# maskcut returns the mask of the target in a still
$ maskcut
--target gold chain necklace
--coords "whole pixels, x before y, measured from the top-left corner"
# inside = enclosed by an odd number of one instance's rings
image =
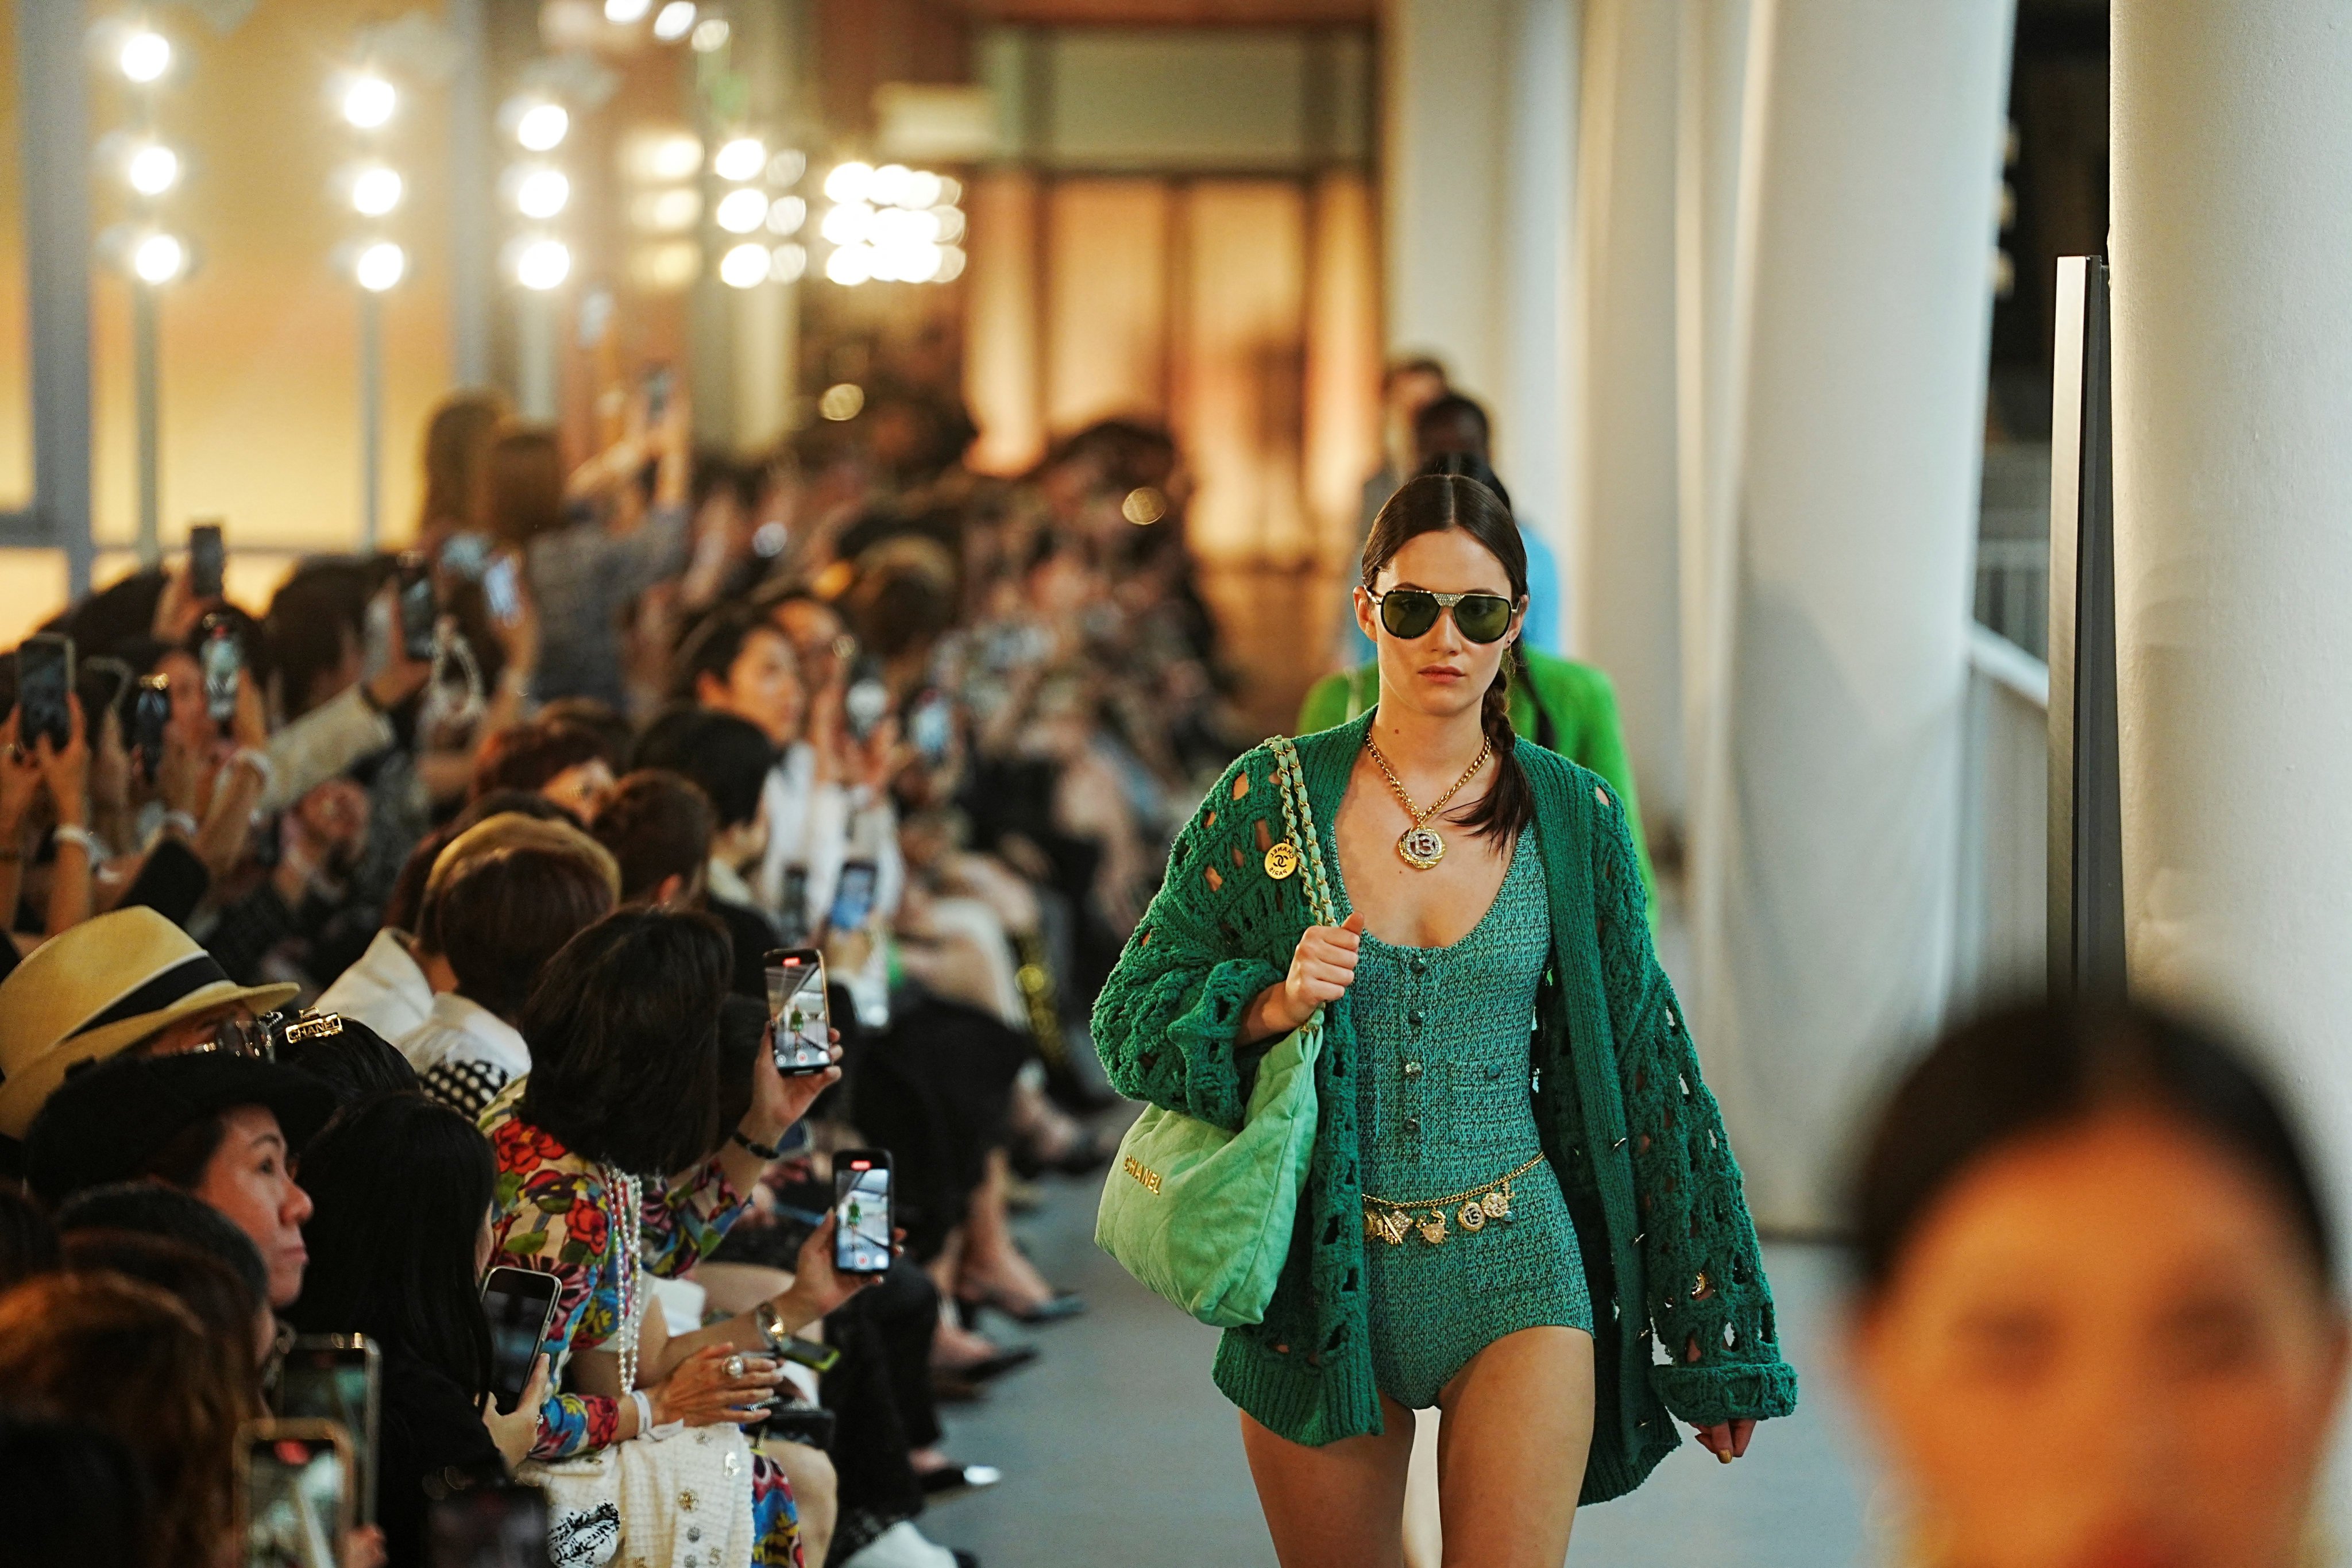
[[[1395,842],[1399,856],[1411,867],[1421,871],[1435,868],[1446,850],[1442,835],[1427,824],[1485,764],[1492,752],[1491,738],[1484,740],[1478,755],[1449,789],[1426,809],[1416,807],[1406,789],[1381,751],[1368,728],[1364,743],[1413,823]]]

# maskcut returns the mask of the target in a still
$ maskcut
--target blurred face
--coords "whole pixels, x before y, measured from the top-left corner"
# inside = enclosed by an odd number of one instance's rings
[[[565,808],[583,822],[592,821],[614,787],[615,781],[609,765],[599,757],[566,769],[540,787],[539,794],[542,798]]]
[[[795,599],[778,603],[771,612],[771,620],[790,642],[811,687],[823,688],[832,678],[835,662],[834,645],[847,633],[845,621],[828,605],[816,601]]]
[[[224,1112],[226,1131],[194,1194],[236,1224],[256,1244],[269,1272],[271,1306],[283,1309],[299,1298],[308,1254],[299,1229],[312,1213],[312,1203],[293,1180],[284,1139],[273,1112],[260,1106],[244,1106]]]
[[[1962,1178],[1929,1212],[1882,1300],[1865,1308],[1858,1367],[1867,1401],[1908,1482],[1931,1557],[1964,1568],[2285,1568],[2300,1560],[2306,1512],[2344,1374],[2345,1331],[2280,1200],[2236,1159],[2157,1112],[2121,1111],[1996,1152]]]
[[[1359,626],[1376,644],[1381,701],[1435,717],[1449,717],[1477,708],[1496,677],[1507,649],[1518,635],[1526,606],[1520,597],[1505,637],[1481,646],[1462,635],[1451,610],[1443,611],[1426,632],[1408,641],[1387,631],[1373,595],[1401,589],[1489,594],[1514,599],[1508,575],[1501,561],[1464,529],[1449,528],[1419,535],[1408,541],[1376,575],[1372,592],[1355,590]]]
[[[723,683],[707,675],[698,679],[698,689],[704,706],[740,716],[760,728],[772,744],[784,745],[797,738],[804,717],[806,699],[793,649],[782,633],[763,625],[746,638]]]

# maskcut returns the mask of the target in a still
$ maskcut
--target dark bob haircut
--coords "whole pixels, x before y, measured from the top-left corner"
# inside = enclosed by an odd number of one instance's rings
[[[256,1245],[234,1221],[191,1194],[157,1182],[142,1180],[89,1188],[67,1200],[58,1211],[57,1226],[62,1237],[85,1230],[142,1233],[193,1246],[222,1263],[257,1302],[268,1299],[268,1269]]]
[[[519,1022],[533,1060],[518,1113],[578,1155],[645,1176],[684,1170],[713,1153],[723,1137],[718,1086],[718,1019],[732,973],[731,946],[724,926],[705,914],[625,910],[608,916],[579,934],[549,963]]]
[[[419,935],[426,950],[443,955],[457,978],[458,993],[501,1017],[511,1018],[522,1006],[548,960],[571,939],[612,909],[614,896],[603,872],[583,855],[515,844],[465,859],[425,900]]]
[[[2194,1025],[2144,1005],[2087,1006],[2038,1001],[1993,1012],[1946,1034],[1905,1076],[1874,1122],[1853,1188],[1852,1221],[1862,1287],[1870,1295],[1885,1289],[1936,1203],[1977,1164],[2019,1142],[2078,1125],[2104,1112],[2137,1107],[2157,1111],[2234,1157],[2272,1189],[2324,1281],[2334,1279],[2337,1249],[2333,1222],[2320,1194],[2305,1143],[2273,1089],[2239,1052]]]
[[[604,738],[593,730],[572,723],[542,718],[507,727],[492,734],[484,743],[474,767],[470,785],[471,797],[478,798],[501,789],[539,790],[572,768],[598,761],[611,762]]]
[[[620,870],[623,901],[634,902],[647,897],[667,879],[676,875],[692,885],[709,859],[716,816],[707,796],[689,778],[663,769],[640,769],[623,777],[591,826],[592,835],[612,853]]]
[[[632,763],[635,769],[663,769],[683,775],[701,790],[717,814],[717,826],[722,830],[751,822],[758,812],[765,781],[776,760],[776,751],[755,724],[732,714],[691,708],[673,708],[654,720],[641,738]]]
[[[419,1095],[393,1092],[347,1107],[306,1149],[300,1180],[315,1208],[303,1231],[310,1255],[301,1295],[288,1315],[305,1332],[359,1332],[421,1358],[477,1398],[489,1385],[491,1339],[474,1267],[478,1230],[495,1196],[496,1165],[488,1142],[467,1117]]]

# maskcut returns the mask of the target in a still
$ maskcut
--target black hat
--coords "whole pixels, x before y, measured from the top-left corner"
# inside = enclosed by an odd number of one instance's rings
[[[26,1135],[24,1163],[26,1184],[52,1205],[86,1188],[138,1178],[153,1154],[184,1129],[208,1116],[239,1106],[260,1105],[275,1113],[291,1152],[298,1152],[334,1112],[334,1098],[322,1085],[304,1075],[257,1058],[210,1051],[142,1059],[111,1061],[75,1073],[49,1097]]]

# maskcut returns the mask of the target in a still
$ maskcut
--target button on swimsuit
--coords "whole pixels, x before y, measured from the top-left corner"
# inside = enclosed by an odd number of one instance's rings
[[[1415,1228],[1395,1246],[1367,1237],[1370,1323],[1375,1379],[1381,1392],[1411,1409],[1435,1406],[1440,1392],[1478,1352],[1509,1333],[1538,1325],[1592,1329],[1591,1299],[1571,1219],[1541,1147],[1531,1099],[1529,1035],[1550,939],[1546,877],[1534,833],[1522,831],[1494,902],[1469,934],[1446,948],[1399,947],[1365,933],[1349,1003],[1359,1050],[1358,1092],[1362,1190],[1395,1201],[1436,1197],[1486,1184],[1534,1158],[1536,1165],[1512,1182],[1509,1216],[1465,1232],[1448,1205],[1444,1242],[1431,1246]],[[1343,910],[1349,903],[1335,863],[1332,876]]]

